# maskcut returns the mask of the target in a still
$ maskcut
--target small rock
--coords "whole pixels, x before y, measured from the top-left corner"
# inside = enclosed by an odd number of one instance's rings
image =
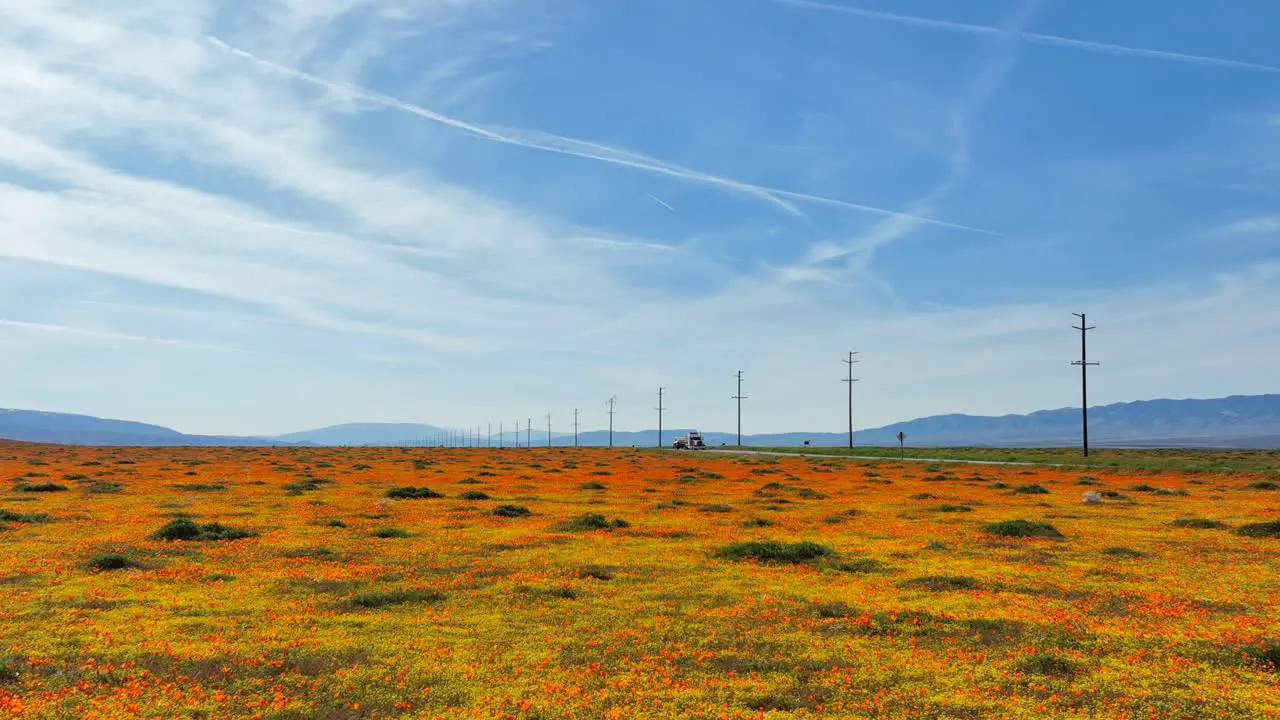
[[[1087,505],[1103,504],[1103,497],[1100,492],[1094,491],[1085,492],[1084,494],[1082,502]]]

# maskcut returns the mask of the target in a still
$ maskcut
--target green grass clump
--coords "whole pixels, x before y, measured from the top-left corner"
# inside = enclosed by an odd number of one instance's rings
[[[699,507],[699,512],[714,513],[726,513],[731,512],[735,509],[732,506],[724,504],[707,504]]]
[[[1262,490],[1275,490],[1280,489],[1280,483],[1269,481],[1257,481],[1259,482],[1250,483],[1247,487],[1251,489]]]
[[[723,558],[733,560],[754,560],[762,562],[799,564],[834,555],[834,551],[829,547],[808,541],[792,543],[785,543],[774,541],[752,541],[734,543],[719,550],[718,555]]]
[[[1179,518],[1168,523],[1174,527],[1198,529],[1226,529],[1228,525],[1220,521],[1203,518]]]
[[[1088,475],[1079,477],[1076,484],[1078,485],[1093,486],[1101,486],[1103,483],[1094,477]]]
[[[587,482],[579,485],[579,489],[584,490],[606,490],[607,486],[599,482],[591,481],[593,482]]]
[[[37,523],[46,522],[50,519],[47,514],[40,513],[36,514],[31,514],[17,513],[0,508],[0,522],[31,523]]]
[[[22,483],[17,485],[14,489],[21,492],[60,492],[67,491],[68,487],[63,485],[51,482],[45,482],[41,483]]]
[[[938,592],[977,589],[980,584],[976,578],[965,576],[944,576],[928,576],[909,579],[898,583],[899,587],[906,589],[921,589]]]
[[[527,507],[509,504],[504,504],[494,508],[490,513],[496,516],[512,518],[525,517],[531,515],[531,511]]]
[[[114,571],[130,569],[140,569],[145,566],[136,560],[122,553],[106,553],[93,556],[86,563],[89,568],[100,571]]]
[[[318,490],[323,484],[333,484],[332,480],[321,478],[310,478],[302,480],[288,483],[281,487],[290,495],[300,495],[306,492],[312,492]]]
[[[477,491],[468,491],[460,494],[457,498],[464,500],[486,500],[491,499],[489,495],[483,492]]]
[[[1012,492],[1019,494],[1049,494],[1049,490],[1038,484],[1027,484],[1014,487]]]
[[[439,591],[433,590],[414,589],[410,590],[376,591],[354,595],[348,601],[351,606],[366,609],[374,609],[396,605],[436,603],[444,601],[447,597]]]
[[[1102,549],[1102,554],[1114,557],[1133,558],[1138,558],[1145,557],[1144,553],[1127,547],[1114,546]]]
[[[400,539],[410,537],[410,534],[402,529],[391,527],[384,527],[376,530],[372,533],[374,537],[385,539]]]
[[[84,486],[83,491],[91,494],[113,494],[122,492],[125,486],[121,483],[115,482],[97,481]]]
[[[937,507],[936,510],[940,512],[944,512],[948,513],[953,512],[970,512],[974,509],[968,505],[960,504],[944,504]]]
[[[385,496],[389,498],[400,499],[428,499],[443,498],[444,495],[425,487],[420,487],[407,486],[392,488],[386,491]]]
[[[605,530],[630,527],[629,523],[621,519],[608,520],[602,515],[598,513],[586,513],[556,526],[556,530],[567,531],[584,531]]]
[[[197,483],[193,484],[181,484],[170,486],[176,490],[190,492],[221,492],[227,489],[225,485],[219,484],[212,484]]]
[[[1022,538],[1026,537],[1049,538],[1060,538],[1065,537],[1055,527],[1047,523],[1017,519],[990,523],[985,526],[986,531],[996,536]]]
[[[1252,523],[1240,526],[1235,531],[1236,535],[1255,538],[1280,538],[1280,521],[1272,521],[1268,522]]]
[[[197,524],[193,520],[185,518],[178,518],[168,523],[151,535],[152,539],[167,541],[212,541],[233,540],[257,536],[256,532],[226,526],[219,523]]]
[[[1064,678],[1070,678],[1078,672],[1078,665],[1074,662],[1060,656],[1048,653],[1037,653],[1026,658],[1019,663],[1017,667],[1021,673]]]
[[[1280,673],[1280,642],[1276,642],[1257,648],[1252,648],[1246,652],[1246,657],[1260,669],[1267,672]]]

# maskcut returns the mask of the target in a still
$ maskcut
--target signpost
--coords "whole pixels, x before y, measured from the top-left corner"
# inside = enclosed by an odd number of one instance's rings
[[[905,451],[904,450],[905,437],[906,437],[904,432],[900,431],[897,436],[900,444],[900,459],[904,458]]]

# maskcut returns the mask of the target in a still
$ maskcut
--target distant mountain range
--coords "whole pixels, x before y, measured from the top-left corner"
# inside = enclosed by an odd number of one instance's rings
[[[1207,399],[1157,400],[1114,404],[1090,408],[1090,443],[1099,447],[1183,447],[1280,448],[1280,394]],[[86,445],[179,446],[386,446],[431,444],[448,430],[433,425],[361,423],[342,425],[272,437],[201,436],[184,434],[162,426],[85,416],[21,410],[0,410],[0,438],[33,442]],[[1079,443],[1080,411],[1078,407],[996,417],[955,414],[928,417],[879,428],[856,431],[855,445],[872,446],[897,445],[897,433],[904,432],[908,446],[1071,446]],[[793,432],[743,436],[744,444],[756,446],[800,446],[807,440],[814,446],[839,446],[847,444],[846,432]],[[613,432],[614,446],[657,446],[658,431]],[[588,431],[577,436],[581,446],[601,446],[609,443],[608,431]],[[736,444],[735,434],[703,430],[708,445]],[[546,445],[546,432],[521,433],[521,445],[528,437],[535,446]],[[553,446],[573,445],[574,437],[568,434],[552,434]],[[689,429],[665,429],[662,438],[666,445]],[[510,445],[512,434],[509,430],[502,443]]]

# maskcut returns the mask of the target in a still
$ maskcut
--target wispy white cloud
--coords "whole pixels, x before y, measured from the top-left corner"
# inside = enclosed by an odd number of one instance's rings
[[[1211,236],[1222,238],[1241,237],[1252,237],[1268,235],[1280,235],[1280,215],[1266,215],[1246,218],[1229,223],[1210,231]]]
[[[1268,73],[1280,73],[1280,67],[1227,58],[1129,46],[1019,30],[1017,37],[1026,43],[1080,50],[1093,53],[1149,59],[1227,69]],[[921,28],[974,35],[996,35],[1002,32],[1000,28],[984,25],[958,22],[864,9],[852,6],[838,5],[810,0],[771,0],[776,3],[801,8],[838,13]]]

